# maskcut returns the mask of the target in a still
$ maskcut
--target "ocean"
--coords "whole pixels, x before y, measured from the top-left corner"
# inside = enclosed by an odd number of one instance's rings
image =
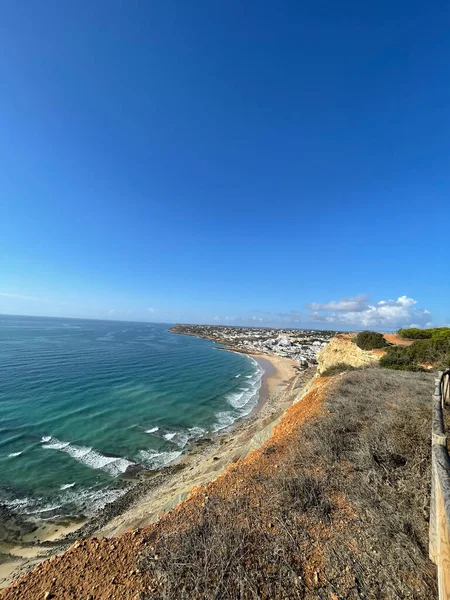
[[[168,333],[169,325],[159,324],[9,316],[0,316],[0,501],[20,513],[43,519],[82,514],[90,515],[125,492],[128,485],[126,474],[138,468],[159,469],[180,457],[196,439],[213,435],[249,413],[257,404],[263,371],[256,361],[244,355],[221,350],[212,341]]]

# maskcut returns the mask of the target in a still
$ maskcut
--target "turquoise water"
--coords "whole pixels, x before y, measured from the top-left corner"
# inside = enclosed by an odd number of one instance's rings
[[[0,316],[0,499],[21,512],[46,517],[58,514],[91,513],[122,493],[126,484],[123,475],[138,466],[157,469],[177,459],[195,439],[218,432],[252,410],[257,402],[262,370],[253,359],[236,353],[221,351],[211,341],[168,333],[168,325],[121,322]]]

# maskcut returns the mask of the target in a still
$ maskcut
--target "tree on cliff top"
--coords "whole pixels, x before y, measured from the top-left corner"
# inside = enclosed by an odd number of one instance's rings
[[[366,331],[359,332],[355,339],[356,343],[358,347],[364,350],[370,350],[382,348],[386,347],[387,343],[382,334],[372,331]]]

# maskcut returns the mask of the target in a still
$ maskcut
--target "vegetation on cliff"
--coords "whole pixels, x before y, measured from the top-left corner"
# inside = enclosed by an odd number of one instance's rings
[[[385,348],[388,345],[382,334],[377,332],[365,330],[357,334],[355,341],[356,345],[363,350],[369,350]]]
[[[385,356],[381,358],[380,365],[391,369],[417,371],[421,369],[423,364],[430,364],[438,367],[445,368],[450,367],[450,328],[444,328],[422,329],[411,328],[407,329],[399,330],[398,334],[402,337],[416,340],[411,345],[399,347],[396,346],[388,348]]]
[[[356,367],[343,362],[339,362],[331,366],[330,366],[321,372],[321,377],[328,377],[333,376],[349,371],[355,370],[363,367]]]
[[[397,333],[401,337],[405,339],[412,339],[416,340],[423,339],[429,339],[435,337],[439,337],[442,335],[446,335],[450,334],[450,328],[446,327],[439,328],[430,328],[426,329],[414,328],[407,328],[399,329]]]
[[[246,599],[260,598],[345,599],[362,598],[378,600],[396,598],[430,599],[437,596],[434,570],[427,553],[428,524],[425,509],[429,504],[430,460],[429,443],[431,420],[429,398],[432,381],[431,375],[394,373],[376,367],[347,373],[326,399],[323,413],[310,419],[303,427],[280,442],[274,440],[264,446],[257,469],[239,473],[248,479],[228,489],[212,486],[189,521],[180,521],[178,528],[158,532],[139,565],[156,582],[148,599],[203,598]]]

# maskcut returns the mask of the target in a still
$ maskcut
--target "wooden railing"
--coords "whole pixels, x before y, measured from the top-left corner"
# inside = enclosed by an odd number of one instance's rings
[[[449,408],[450,398],[450,370],[439,373],[439,377],[435,379],[435,389],[432,402],[432,476],[431,489],[430,522],[429,554],[432,561],[437,565],[439,594],[439,600],[450,600],[450,461],[446,428],[445,411]]]

